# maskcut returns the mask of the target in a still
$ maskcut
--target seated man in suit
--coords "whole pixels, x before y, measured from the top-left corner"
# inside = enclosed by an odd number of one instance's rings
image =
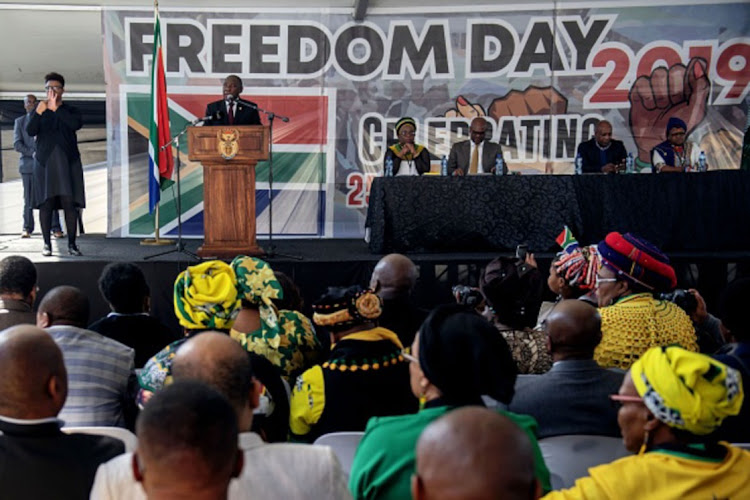
[[[109,437],[80,434],[65,435],[60,429],[62,422],[56,418],[66,400],[68,389],[66,371],[61,351],[49,335],[33,325],[19,325],[3,330],[0,334],[0,465],[0,497],[7,499],[39,499],[78,500],[88,497],[97,467],[102,463],[124,452],[124,444],[119,440]]]
[[[218,118],[206,120],[203,124],[207,126],[220,125],[262,125],[258,111],[253,106],[255,104],[249,101],[240,102],[240,94],[243,89],[242,80],[236,75],[230,75],[223,81],[223,99],[221,100],[209,103],[206,109],[205,116],[215,116]]]
[[[577,149],[577,154],[581,156],[583,164],[582,169],[583,173],[616,173],[625,170],[625,161],[627,156],[627,152],[622,141],[612,139],[612,126],[610,122],[603,120],[596,125],[594,137],[589,140],[580,144]]]
[[[416,455],[416,473],[412,478],[412,498],[416,500],[497,498],[530,500],[540,498],[543,488],[535,476],[533,448],[527,435],[509,418],[489,409],[469,406],[449,412],[429,425],[422,433],[417,444]]]
[[[500,145],[486,139],[487,121],[482,117],[475,117],[472,121],[470,127],[470,134],[471,140],[463,141],[453,145],[448,158],[448,170],[450,175],[472,175],[484,173],[495,173],[495,166],[498,154],[502,157],[502,151]],[[508,170],[505,161],[503,161],[504,174],[507,174]]]
[[[239,447],[244,453],[244,467],[237,481],[233,481],[229,490],[229,499],[247,498],[247,492],[252,492],[253,498],[273,498],[296,499],[306,498],[345,499],[350,497],[340,464],[329,447],[297,444],[265,444],[258,435],[250,431],[260,395],[260,387],[253,375],[253,367],[249,356],[238,343],[227,335],[216,332],[203,332],[187,340],[178,350],[173,360],[172,373],[175,383],[193,380],[207,384],[227,398],[236,413],[239,427]],[[134,479],[131,466],[132,454],[126,454],[108,462],[98,470],[91,497],[100,500],[145,500],[144,490]],[[149,402],[144,413],[153,403]]]
[[[134,370],[134,350],[118,342],[85,328],[89,317],[89,301],[80,289],[68,286],[59,286],[49,291],[41,301],[37,314],[37,326],[46,330],[61,348],[67,368],[70,394],[60,416],[68,426],[115,426],[132,428],[135,414],[135,394],[137,386]]]
[[[37,272],[33,263],[25,257],[19,256],[9,256],[0,260],[0,330],[19,324],[35,324],[35,315],[32,310],[37,294]]]
[[[508,408],[511,412],[529,415],[538,420],[538,438],[572,434],[590,434],[617,437],[621,435],[617,420],[617,409],[610,404],[609,395],[617,393],[624,377],[624,373],[602,368],[593,360],[593,353],[601,338],[601,318],[596,308],[581,300],[571,299],[559,302],[549,314],[542,324],[548,335],[548,347],[552,355],[553,365],[549,372],[539,375],[521,375],[517,378],[514,396]]]

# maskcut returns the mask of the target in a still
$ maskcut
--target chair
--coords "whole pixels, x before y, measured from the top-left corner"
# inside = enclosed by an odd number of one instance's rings
[[[72,434],[76,433],[109,436],[120,440],[124,443],[126,452],[131,452],[135,450],[137,442],[136,436],[130,431],[126,429],[118,427],[96,426],[92,426],[88,427],[64,427],[60,430],[67,434]]]
[[[565,435],[545,438],[538,441],[545,462],[550,472],[551,485],[553,490],[557,490],[572,487],[577,479],[588,475],[588,469],[594,466],[607,463],[629,455],[629,452],[625,449],[621,438],[591,435]]]
[[[347,476],[349,475],[354,457],[359,443],[364,435],[364,432],[336,432],[323,435],[316,439],[313,444],[318,445],[330,446],[341,463],[343,470]]]

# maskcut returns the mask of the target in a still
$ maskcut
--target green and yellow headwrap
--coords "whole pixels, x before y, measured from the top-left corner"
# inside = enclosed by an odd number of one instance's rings
[[[739,413],[744,397],[740,375],[736,370],[705,355],[688,351],[676,346],[651,348],[633,364],[630,370],[631,376],[638,393],[643,399],[645,404],[657,419],[672,427],[684,430],[697,435],[706,435],[715,430],[727,416],[733,416]]]
[[[408,124],[413,126],[416,132],[416,123],[414,119],[410,117],[403,117],[396,123],[395,127],[395,131],[397,135],[400,133],[400,130],[403,126]]]
[[[283,291],[270,266],[264,261],[257,258],[240,255],[231,262],[231,266],[237,278],[237,288],[241,298],[258,307],[262,326],[263,337],[275,337],[279,330],[278,321],[278,310],[271,300],[283,298]]]
[[[180,324],[185,328],[190,330],[211,329],[220,329],[225,330],[231,327],[239,311],[240,303],[240,298],[237,292],[235,273],[231,267],[222,261],[215,260],[204,262],[188,268],[177,276],[174,287],[174,310]]]

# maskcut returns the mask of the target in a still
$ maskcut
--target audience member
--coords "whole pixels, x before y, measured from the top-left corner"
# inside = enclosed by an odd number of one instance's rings
[[[557,304],[542,324],[547,334],[549,350],[552,354],[553,366],[549,372],[539,375],[520,375],[516,381],[515,394],[508,408],[511,412],[529,415],[535,418],[539,426],[537,436],[541,438],[560,435],[579,434],[589,434],[619,437],[620,433],[617,423],[617,412],[608,399],[608,395],[617,391],[622,382],[623,373],[602,368],[593,360],[594,350],[601,339],[601,320],[597,309],[579,300],[563,300]]]
[[[555,255],[550,268],[550,275],[548,279],[548,287],[558,296],[558,300],[580,298],[596,306],[596,298],[591,296],[596,284],[596,275],[600,266],[600,259],[596,245],[581,246],[572,234],[567,225],[556,240],[563,250]]]
[[[19,256],[9,256],[0,260],[0,330],[19,324],[35,324],[36,317],[32,310],[37,294],[37,272],[33,263],[25,257]]]
[[[88,497],[97,467],[102,463],[124,452],[124,444],[115,438],[82,434],[64,434],[60,429],[62,422],[56,418],[66,400],[68,386],[65,366],[62,353],[50,336],[42,330],[31,325],[19,325],[0,331],[0,496],[5,499],[35,499],[78,500]]]
[[[296,499],[310,498],[333,499],[349,498],[344,476],[337,458],[329,447],[287,444],[265,445],[259,435],[249,431],[259,402],[261,387],[253,377],[254,368],[245,352],[239,345],[224,334],[216,332],[205,332],[192,337],[182,345],[173,360],[172,373],[175,382],[193,380],[207,384],[226,397],[237,415],[240,448],[243,452],[245,465],[239,478],[230,485],[229,498],[246,498],[249,491],[254,498],[273,498]],[[134,480],[131,470],[131,457],[124,454],[99,468],[91,497],[103,500],[141,500],[145,497],[141,487]]]
[[[282,377],[291,385],[302,372],[320,361],[322,348],[310,320],[300,312],[287,310],[279,310],[273,300],[283,299],[283,289],[270,266],[264,261],[255,257],[239,256],[232,261],[231,266],[236,275],[238,291],[242,301],[241,309],[230,330],[231,337],[237,341],[247,350],[265,357],[281,370]]]
[[[589,469],[589,476],[578,480],[573,488],[549,494],[545,500],[605,498],[617,499],[656,498],[684,499],[689,498],[745,498],[750,490],[750,453],[725,443],[718,443],[707,436],[728,416],[738,414],[744,397],[740,376],[737,371],[706,356],[673,346],[651,348],[631,366],[617,395],[610,397],[622,405],[617,415],[625,447],[635,455]]]
[[[178,338],[158,319],[149,315],[150,305],[150,290],[143,273],[139,267],[131,263],[111,263],[104,268],[98,282],[100,292],[107,302],[112,312],[90,325],[89,329],[135,349],[135,367],[140,368],[155,354],[165,346]]]
[[[381,299],[383,303],[383,311],[378,321],[378,325],[395,332],[404,346],[411,345],[417,331],[427,315],[427,311],[422,310],[415,305],[413,294],[418,277],[418,270],[414,263],[406,256],[394,253],[386,255],[378,261],[371,276],[370,287]]]
[[[495,173],[498,156],[502,159],[503,155],[500,145],[487,139],[487,120],[483,117],[475,117],[470,123],[470,140],[458,142],[452,146],[448,158],[448,170],[450,175],[473,175],[485,173]],[[503,174],[507,174],[508,170],[505,162],[503,160]]]
[[[225,397],[209,386],[195,381],[182,381],[173,384],[158,393],[138,418],[137,426],[138,446],[132,458],[132,469],[136,479],[140,482],[149,500],[188,498],[192,500],[226,500],[230,481],[239,475],[243,467],[243,455],[238,447],[238,425],[236,413]]]
[[[37,315],[37,326],[46,329],[62,350],[67,370],[69,387],[68,398],[60,414],[67,426],[116,426],[132,428],[135,414],[133,399],[135,395],[134,354],[133,349],[85,328],[88,323],[89,311],[89,300],[79,289],[68,286],[59,286],[49,291],[41,301]]]
[[[394,332],[374,325],[382,310],[380,299],[372,291],[353,286],[348,288],[330,288],[313,306],[315,324],[328,329],[335,344],[326,363],[309,368],[298,378],[293,390],[290,407],[290,426],[293,437],[300,440],[312,441],[321,435],[332,432],[364,430],[369,418],[373,416],[398,415],[415,411],[417,405],[409,390],[408,364],[401,355],[403,346]]]
[[[698,168],[700,151],[698,146],[692,142],[686,141],[687,126],[683,120],[672,116],[668,121],[666,129],[666,140],[655,147],[651,152],[652,158],[652,165],[653,171],[658,173],[667,172],[672,173],[693,171]]]
[[[174,308],[180,324],[184,328],[185,337],[168,345],[149,360],[139,374],[138,378],[141,389],[138,396],[139,406],[144,406],[153,393],[159,390],[171,380],[171,364],[177,349],[189,338],[198,333],[208,330],[216,330],[228,334],[238,314],[240,305],[236,276],[231,266],[221,261],[208,261],[189,267],[177,276],[174,287]],[[280,370],[267,359],[255,353],[248,353],[256,367],[256,375],[265,388],[260,409],[253,422],[253,429],[269,441],[286,441],[288,433],[289,409],[288,392],[283,383]]]
[[[603,120],[596,125],[595,130],[594,137],[587,141],[579,144],[577,149],[577,153],[581,158],[583,163],[582,168],[583,173],[617,173],[625,170],[625,161],[627,156],[627,152],[622,141],[612,139],[612,126],[609,121]]]
[[[416,123],[413,118],[405,117],[399,120],[395,126],[395,131],[398,137],[398,142],[388,148],[384,156],[385,165],[392,160],[393,171],[392,175],[396,176],[411,175],[409,176],[420,175],[430,171],[431,165],[429,152],[425,146],[415,143]]]
[[[546,347],[546,335],[540,330],[531,328],[536,324],[541,304],[543,281],[538,269],[528,263],[511,258],[499,257],[489,263],[480,275],[480,289],[486,300],[486,316],[508,343],[519,372],[526,374],[547,372],[551,366],[551,358]]]
[[[623,235],[612,231],[597,245],[602,264],[597,276],[597,295],[602,321],[602,340],[595,350],[595,359],[600,366],[626,369],[651,347],[677,344],[691,351],[698,351],[694,328],[690,319],[680,307],[670,302],[656,299],[653,294],[672,290],[676,284],[676,276],[667,256],[649,242],[629,233]]]
[[[417,442],[416,457],[416,473],[412,478],[412,498],[416,500],[456,500],[501,498],[507,500],[527,500],[538,499],[541,495],[541,485],[534,475],[534,452],[528,437],[511,419],[488,409],[476,407],[466,407],[451,412],[439,418],[426,427]]]
[[[478,314],[456,303],[439,307],[432,311],[423,324],[412,345],[412,355],[408,355],[411,391],[419,400],[421,409],[417,414],[370,419],[353,461],[349,486],[356,499],[403,499],[409,497],[411,476],[415,471],[415,447],[419,436],[430,423],[457,407],[476,405],[484,406],[482,396],[486,395],[504,404],[509,403],[513,396],[513,387],[516,377],[516,367],[507,344],[492,326]],[[550,488],[549,474],[535,439],[536,423],[533,418],[508,412],[500,412],[517,424],[532,440],[534,451],[535,475],[547,492]]]
[[[750,278],[742,278],[734,281],[728,285],[721,295],[719,305],[719,312],[729,343],[723,346],[713,357],[719,361],[739,371],[745,389],[750,388],[750,327],[747,322],[746,315],[746,308],[750,300]],[[724,422],[712,436],[717,440],[723,440],[736,443],[750,443],[750,401],[745,398],[739,415],[726,418]]]

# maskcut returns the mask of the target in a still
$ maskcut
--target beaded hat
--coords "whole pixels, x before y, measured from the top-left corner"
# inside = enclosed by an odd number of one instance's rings
[[[365,289],[358,285],[347,287],[329,287],[327,292],[312,305],[313,313],[313,321],[316,325],[323,326],[334,332],[347,329],[354,325],[366,323],[377,319],[382,314],[382,300],[371,290]]]
[[[638,284],[650,290],[659,292],[668,291],[674,288],[677,282],[675,272],[671,265],[668,257],[652,244],[644,239],[630,233],[623,235],[617,232],[611,232],[598,245],[598,249],[603,265],[609,268],[619,276]]]

